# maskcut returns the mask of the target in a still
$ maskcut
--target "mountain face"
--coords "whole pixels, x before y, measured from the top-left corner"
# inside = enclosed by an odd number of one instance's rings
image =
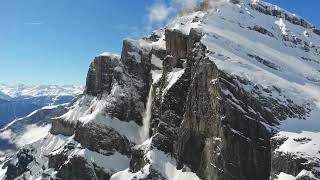
[[[4,125],[17,118],[20,118],[26,116],[32,112],[45,106],[52,105],[62,104],[70,102],[76,96],[82,93],[82,87],[74,86],[60,86],[52,85],[30,86],[21,85],[15,86],[11,86],[0,84],[0,127],[3,127]]]
[[[4,161],[0,175],[4,179],[75,179],[79,180],[98,179],[126,180],[130,179],[173,180],[197,179],[212,180],[273,180],[280,179],[315,180],[320,179],[320,122],[320,31],[307,21],[280,8],[261,1],[238,0],[205,1],[192,13],[185,13],[178,17],[164,29],[160,29],[142,40],[124,40],[121,56],[107,53],[96,56],[89,68],[84,94],[73,103],[65,114],[53,119],[50,134],[36,142],[26,145],[9,159]]]

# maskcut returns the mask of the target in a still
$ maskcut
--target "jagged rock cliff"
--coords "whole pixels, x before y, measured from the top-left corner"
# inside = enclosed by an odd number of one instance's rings
[[[176,180],[193,179],[218,180],[259,180],[291,178],[296,179],[319,179],[319,125],[317,121],[320,116],[319,97],[320,67],[319,50],[320,38],[315,27],[301,18],[264,2],[247,0],[237,1],[232,0],[212,4],[207,0],[194,12],[178,17],[164,29],[160,29],[142,40],[124,40],[121,56],[105,53],[97,56],[91,64],[88,73],[85,93],[75,102],[67,113],[54,119],[49,135],[40,141],[26,146],[13,158],[2,166],[4,178],[80,179],[172,179]]]

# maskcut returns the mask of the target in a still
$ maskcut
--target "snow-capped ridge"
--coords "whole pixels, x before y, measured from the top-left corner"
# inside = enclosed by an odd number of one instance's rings
[[[2,84],[0,84],[0,92],[12,98],[21,97],[21,96],[28,97],[50,96],[75,96],[81,94],[83,90],[83,86],[65,85],[61,86],[55,85],[35,85],[37,86],[29,85],[22,85],[13,86]]]

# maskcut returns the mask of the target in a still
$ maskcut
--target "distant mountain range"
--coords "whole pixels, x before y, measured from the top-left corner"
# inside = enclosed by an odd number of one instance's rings
[[[45,106],[52,105],[62,104],[70,102],[76,96],[82,93],[84,87],[80,86],[67,85],[63,86],[51,85],[46,85],[30,86],[21,84],[16,86],[12,86],[4,84],[0,84],[0,127],[1,127],[13,120],[19,118],[26,116],[32,112]]]

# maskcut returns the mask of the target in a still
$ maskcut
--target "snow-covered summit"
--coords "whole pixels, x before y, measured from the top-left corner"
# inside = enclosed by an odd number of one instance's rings
[[[216,11],[213,13],[204,17],[201,24],[196,27],[205,34],[201,41],[208,49],[208,56],[220,69],[229,74],[234,75],[251,82],[251,86],[242,84],[243,88],[249,92],[253,92],[254,86],[258,85],[267,90],[271,90],[271,93],[261,92],[263,96],[271,97],[280,101],[285,104],[288,104],[287,100],[292,101],[302,107],[306,106],[316,112],[307,117],[307,119],[318,118],[320,114],[319,108],[320,96],[320,37],[315,27],[303,19],[280,8],[262,1],[241,1],[241,3],[232,5],[228,4],[222,4],[216,7]],[[281,92],[278,93],[274,88],[278,88]]]

